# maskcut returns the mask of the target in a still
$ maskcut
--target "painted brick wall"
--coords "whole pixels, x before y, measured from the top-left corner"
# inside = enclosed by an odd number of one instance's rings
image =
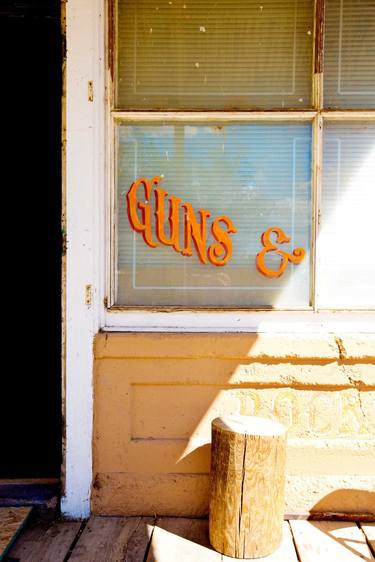
[[[98,334],[95,344],[94,431],[94,478],[92,504],[94,513],[133,515],[137,514],[204,515],[208,509],[208,478],[210,458],[210,421],[222,413],[237,413],[277,418],[289,428],[287,468],[286,512],[330,511],[375,512],[375,336],[320,336],[233,334],[112,334]]]

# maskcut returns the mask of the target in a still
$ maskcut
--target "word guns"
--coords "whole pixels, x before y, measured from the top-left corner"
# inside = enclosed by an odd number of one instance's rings
[[[199,216],[198,220],[192,205],[188,202],[184,202],[179,198],[160,188],[161,176],[155,176],[151,180],[141,177],[133,182],[127,194],[127,211],[130,224],[135,231],[141,233],[146,244],[154,249],[160,244],[172,247],[174,251],[185,256],[193,256],[192,243],[202,264],[210,263],[216,266],[224,266],[230,259],[232,255],[232,241],[230,235],[238,232],[233,223],[226,215],[217,216],[212,222],[210,230],[213,241],[207,247],[207,219],[211,216],[211,212],[202,208],[198,210]],[[168,203],[169,234],[165,233],[165,223],[166,205]],[[180,220],[183,227],[183,240],[180,239]],[[183,212],[183,218],[181,221],[181,208]],[[152,195],[154,200],[154,207],[152,203]]]

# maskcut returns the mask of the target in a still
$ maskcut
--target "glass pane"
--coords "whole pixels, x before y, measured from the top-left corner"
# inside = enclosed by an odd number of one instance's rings
[[[126,109],[198,109],[301,108],[309,107],[311,98],[312,48],[313,38],[313,0],[264,0],[260,3],[253,0],[182,0],[178,2],[165,0],[118,0],[118,87],[117,106]]]
[[[118,193],[117,204],[118,222],[117,305],[146,305],[284,307],[309,307],[311,186],[311,124],[232,124],[203,125],[181,124],[118,126]],[[279,227],[290,240],[276,246],[300,263],[291,263],[290,259],[273,251],[266,252],[260,236],[271,227]],[[146,196],[143,183],[130,190],[131,183],[141,177],[150,180],[156,176],[163,176],[159,183],[151,186]],[[164,208],[164,218],[158,222],[159,206]],[[274,241],[277,233],[271,233],[269,239]],[[256,256],[263,251],[257,266]],[[169,194],[164,196],[157,190],[164,190]],[[195,221],[195,232],[189,228]],[[282,273],[278,278],[271,272]],[[169,244],[161,243],[169,238]]]
[[[318,276],[319,305],[324,308],[375,307],[375,252],[374,248],[375,228],[375,123],[329,123],[325,125],[324,138],[324,162],[321,225],[318,241],[319,278]]]
[[[325,55],[324,62],[324,105],[328,108],[375,108],[375,0],[327,0],[326,7]]]

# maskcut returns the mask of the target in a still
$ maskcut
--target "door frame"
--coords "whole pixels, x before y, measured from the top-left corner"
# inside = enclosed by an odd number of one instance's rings
[[[99,303],[104,274],[101,259],[103,255],[104,225],[103,207],[105,182],[104,163],[105,88],[104,84],[105,0],[62,0],[62,23],[66,33],[66,56],[63,66],[64,77],[63,112],[63,154],[62,158],[63,178],[63,229],[66,233],[66,253],[63,263],[63,412],[65,422],[65,433],[63,445],[63,458],[61,511],[64,516],[72,518],[87,518],[90,514],[90,501],[92,476],[93,378],[93,338],[101,326],[100,311],[103,307]]]

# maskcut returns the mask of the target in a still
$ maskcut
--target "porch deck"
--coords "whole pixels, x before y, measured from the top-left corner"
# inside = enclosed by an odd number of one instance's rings
[[[212,550],[208,540],[208,520],[183,518],[117,517],[105,517],[93,516],[86,522],[53,521],[49,522],[32,521],[19,537],[5,560],[9,562],[94,562],[206,562],[233,561],[234,559],[222,555]],[[280,548],[272,555],[262,559],[268,562],[339,562],[373,561],[375,545],[375,523],[360,523],[340,521],[319,521],[291,520],[284,522],[284,537]]]

